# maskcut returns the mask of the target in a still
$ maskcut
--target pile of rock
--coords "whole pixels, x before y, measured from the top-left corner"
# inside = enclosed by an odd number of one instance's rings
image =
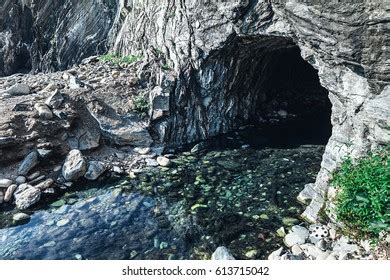
[[[284,237],[284,242],[287,248],[280,247],[279,249],[271,253],[268,258],[270,260],[334,260],[359,259],[372,259],[374,258],[372,249],[368,241],[362,241],[358,244],[346,237],[336,233],[336,225],[329,223],[328,225],[316,224],[312,224],[307,228],[303,226],[295,225],[291,229]]]

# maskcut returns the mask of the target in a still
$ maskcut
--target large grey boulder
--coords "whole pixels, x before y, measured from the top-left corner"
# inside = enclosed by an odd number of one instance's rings
[[[80,151],[78,150],[73,150],[71,151],[70,151],[65,160],[64,164],[62,168],[62,174],[65,180],[69,181],[73,181],[78,179],[84,175],[87,169],[87,162]]]

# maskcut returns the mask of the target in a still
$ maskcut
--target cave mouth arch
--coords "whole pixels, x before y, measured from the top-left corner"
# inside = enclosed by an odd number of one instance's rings
[[[169,142],[173,144],[192,143],[232,131],[243,126],[251,125],[265,129],[262,133],[268,133],[273,136],[274,141],[282,140],[293,142],[297,144],[326,144],[330,138],[332,129],[331,120],[331,103],[328,97],[328,91],[321,85],[317,70],[308,62],[301,57],[300,49],[291,38],[275,36],[247,36],[243,37],[234,35],[227,39],[223,47],[210,53],[199,69],[191,71],[186,77],[180,79],[173,94],[173,100],[171,108],[172,124],[170,131]]]

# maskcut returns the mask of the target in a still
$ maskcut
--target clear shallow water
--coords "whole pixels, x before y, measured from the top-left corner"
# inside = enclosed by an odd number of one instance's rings
[[[115,182],[108,182],[98,187],[68,193],[50,206],[42,209],[33,209],[31,219],[27,224],[10,227],[11,212],[4,212],[0,220],[3,227],[0,231],[0,259],[7,259],[205,259],[209,258],[217,246],[226,245],[237,259],[265,258],[282,243],[282,238],[276,235],[276,230],[283,225],[287,230],[290,225],[303,222],[298,219],[303,209],[295,199],[305,183],[313,182],[318,171],[324,147],[319,138],[316,145],[299,145],[314,142],[309,130],[306,136],[301,131],[299,141],[288,141],[298,130],[289,130],[279,136],[273,132],[273,137],[263,138],[252,130],[245,130],[213,139],[208,142],[208,151],[197,154],[185,152],[176,158],[171,168],[159,168],[146,170],[135,179],[125,178]],[[255,148],[239,148],[243,143]]]

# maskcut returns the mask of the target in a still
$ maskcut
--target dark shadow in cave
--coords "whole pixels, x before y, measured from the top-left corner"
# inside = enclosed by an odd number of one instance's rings
[[[253,147],[279,147],[283,148],[294,147],[305,144],[315,144],[326,145],[332,133],[331,116],[331,106],[327,90],[321,86],[317,70],[301,57],[299,47],[291,40],[287,38],[266,36],[268,37],[236,37],[221,51],[212,58],[208,66],[215,69],[215,75],[219,75],[221,70],[218,64],[223,64],[228,69],[228,73],[223,73],[227,78],[223,89],[217,84],[214,89],[224,91],[215,98],[227,103],[235,103],[234,114],[221,115],[221,119],[225,118],[224,122],[231,124],[236,127],[251,125],[251,127],[240,132],[240,137]],[[221,147],[232,146],[226,143],[226,138],[231,138],[225,134],[211,139],[215,147]],[[236,142],[233,146],[236,147],[243,142]]]

